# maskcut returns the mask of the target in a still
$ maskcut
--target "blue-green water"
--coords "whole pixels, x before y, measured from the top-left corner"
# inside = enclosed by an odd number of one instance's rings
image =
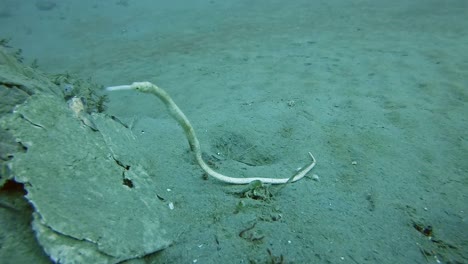
[[[284,187],[268,187],[273,197],[263,200],[237,195],[246,187],[227,185],[212,179],[204,180],[202,171],[192,158],[182,131],[156,98],[129,91],[109,94],[108,113],[130,124],[136,139],[132,150],[148,158],[153,167],[146,168],[155,173],[154,187],[174,209],[169,212],[170,223],[167,227],[173,242],[170,247],[148,257],[150,263],[437,263],[463,263],[468,261],[467,205],[468,186],[468,121],[468,2],[463,0],[435,1],[315,1],[305,0],[283,1],[130,1],[0,1],[0,38],[11,38],[10,45],[22,49],[25,63],[30,63],[36,59],[40,70],[51,73],[71,72],[85,79],[89,77],[104,86],[126,84],[136,81],[150,81],[166,89],[190,120],[198,135],[204,152],[214,163],[218,171],[235,177],[288,177],[307,163],[309,150],[317,159],[317,166],[302,180]]]

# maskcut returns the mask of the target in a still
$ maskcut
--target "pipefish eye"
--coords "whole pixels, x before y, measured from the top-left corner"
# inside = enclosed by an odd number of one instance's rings
[[[65,94],[69,94],[73,91],[74,87],[72,84],[65,84],[63,87],[64,92]]]

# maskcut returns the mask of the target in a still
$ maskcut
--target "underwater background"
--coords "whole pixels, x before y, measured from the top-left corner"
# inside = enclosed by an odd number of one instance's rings
[[[463,0],[360,1],[262,0],[251,1],[183,0],[29,1],[0,0],[0,36],[11,49],[21,49],[19,57],[23,63],[36,65],[39,70],[52,74],[69,74],[97,84],[96,96],[105,96],[105,109],[95,105],[93,109],[125,123],[134,138],[132,146],[117,146],[129,156],[142,156],[149,175],[145,187],[158,193],[150,198],[162,203],[168,217],[161,223],[171,241],[163,249],[129,261],[152,263],[418,263],[468,263],[468,2]],[[219,172],[236,177],[257,177],[288,178],[309,161],[308,151],[316,157],[317,165],[303,180],[286,185],[253,187],[229,185],[205,176],[191,156],[183,131],[168,114],[163,104],[156,97],[129,91],[106,93],[104,87],[131,83],[136,81],[149,81],[166,90],[189,118],[199,138],[204,155]],[[15,251],[15,247],[0,238],[0,263],[18,263],[19,255],[29,254],[38,261],[38,250]],[[64,82],[56,82],[66,95],[71,87]],[[107,218],[97,213],[91,216],[105,225]],[[2,237],[13,237],[13,233],[12,229],[2,231]],[[82,139],[75,137],[68,144],[79,146]],[[7,215],[8,209],[0,207],[0,215]],[[47,263],[50,258],[43,254],[40,261]],[[115,213],[131,214],[133,208]]]

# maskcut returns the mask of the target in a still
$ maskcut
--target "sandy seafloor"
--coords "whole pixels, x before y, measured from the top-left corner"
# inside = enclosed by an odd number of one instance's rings
[[[264,0],[260,1],[181,0],[59,1],[50,10],[39,10],[35,1],[1,0],[0,37],[12,38],[10,44],[22,50],[26,61],[37,59],[40,69],[52,73],[70,72],[108,86],[148,80],[167,90],[190,119],[200,139],[204,153],[219,158],[218,171],[233,176],[287,177],[309,162],[307,152],[313,152],[318,164],[307,177],[282,189],[271,187],[274,197],[268,201],[241,198],[232,194],[245,188],[202,179],[202,170],[192,161],[184,134],[155,97],[131,92],[110,93],[108,113],[129,122],[134,119],[134,131],[148,157],[158,164],[156,174],[164,176],[158,187],[175,206],[171,213],[174,244],[151,258],[154,263],[306,263],[463,263],[468,262],[468,14],[468,2],[463,0],[363,1]],[[253,166],[235,160],[240,157],[260,158],[269,161]],[[432,228],[432,236],[426,236],[414,227]],[[255,227],[240,237],[239,233],[255,223]],[[240,201],[245,206],[237,210]]]

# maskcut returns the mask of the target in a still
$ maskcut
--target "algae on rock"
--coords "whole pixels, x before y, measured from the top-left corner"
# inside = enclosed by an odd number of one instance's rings
[[[59,87],[47,80],[45,76],[30,69],[22,71],[20,66],[11,62],[7,55],[0,53],[0,87],[7,92],[22,90],[26,96],[15,103],[14,109],[7,110],[0,117],[0,126],[15,142],[7,148],[9,174],[0,182],[0,186],[7,180],[13,180],[24,185],[27,200],[33,205],[34,213],[33,226],[38,242],[53,261],[63,263],[74,263],[82,261],[97,263],[113,263],[140,257],[166,248],[171,242],[164,226],[169,224],[167,216],[168,208],[159,200],[155,191],[156,180],[154,175],[150,176],[147,172],[151,167],[138,152],[134,145],[135,138],[129,129],[102,113],[92,113],[87,117],[96,125],[97,131],[85,125],[74,114],[65,101]],[[18,147],[24,151],[14,151],[14,146]],[[3,62],[13,63],[12,67]]]

